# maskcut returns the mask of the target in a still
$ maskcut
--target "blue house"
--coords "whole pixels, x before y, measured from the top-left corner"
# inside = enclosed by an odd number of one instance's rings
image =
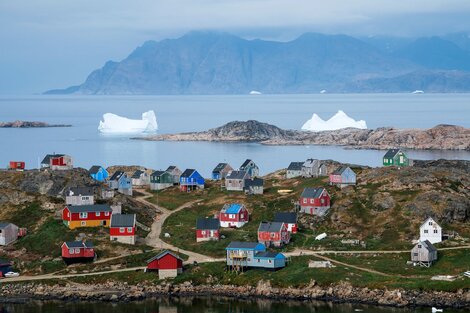
[[[11,263],[9,261],[2,259],[0,259],[0,277],[4,277],[4,274],[11,271]]]
[[[131,180],[125,172],[121,171],[116,171],[111,177],[109,180],[109,187],[123,194],[132,196],[133,191],[132,188],[132,182]]]
[[[107,178],[108,180],[109,175],[108,171],[103,167],[102,166],[94,165],[89,169],[89,173],[92,178],[97,181],[102,182],[106,181]]]
[[[189,192],[190,191],[200,189],[204,189],[205,180],[204,179],[195,169],[187,169],[181,174],[180,179],[180,190]]]
[[[260,268],[270,270],[278,270],[285,267],[286,263],[286,258],[282,253],[266,251],[266,248],[264,244],[253,242],[231,242],[226,248],[226,265],[229,270],[240,272],[252,268]]]

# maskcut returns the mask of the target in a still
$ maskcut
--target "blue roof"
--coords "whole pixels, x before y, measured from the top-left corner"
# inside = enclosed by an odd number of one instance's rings
[[[259,252],[253,257],[257,258],[274,259],[285,259],[285,258],[284,254],[275,252],[271,252],[268,251],[264,252]]]
[[[231,242],[226,248],[226,250],[253,250],[266,251],[266,249],[265,245],[261,243],[251,242]]]
[[[225,212],[225,213],[230,214],[238,214],[240,211],[242,207],[242,205],[240,204],[231,204],[227,209]]]

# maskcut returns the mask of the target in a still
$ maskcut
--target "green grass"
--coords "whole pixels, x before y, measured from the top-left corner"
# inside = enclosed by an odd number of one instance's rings
[[[13,223],[19,227],[25,227],[29,229],[35,226],[44,214],[41,210],[40,204],[38,202],[34,202],[28,204],[25,206],[19,208],[12,213],[8,220]]]

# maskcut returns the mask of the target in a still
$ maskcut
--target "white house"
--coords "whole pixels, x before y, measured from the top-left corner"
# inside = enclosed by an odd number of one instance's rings
[[[425,220],[425,221],[420,227],[420,239],[418,239],[422,242],[426,240],[427,240],[433,244],[438,243],[442,241],[442,230],[441,226],[434,221],[431,217],[430,217]]]

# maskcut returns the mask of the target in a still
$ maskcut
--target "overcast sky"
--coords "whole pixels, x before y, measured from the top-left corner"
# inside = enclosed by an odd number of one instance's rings
[[[357,36],[385,35],[404,36],[429,36],[470,30],[470,0],[413,0],[409,1],[393,0],[330,0],[326,1],[306,0],[76,0],[29,0],[0,0],[0,94],[31,94],[54,88],[61,88],[81,83],[91,71],[102,66],[108,60],[120,60],[126,57],[133,49],[147,40],[157,40],[179,36],[190,30],[212,30],[227,31],[248,38],[261,38],[275,40],[289,40],[304,32],[342,33]]]

